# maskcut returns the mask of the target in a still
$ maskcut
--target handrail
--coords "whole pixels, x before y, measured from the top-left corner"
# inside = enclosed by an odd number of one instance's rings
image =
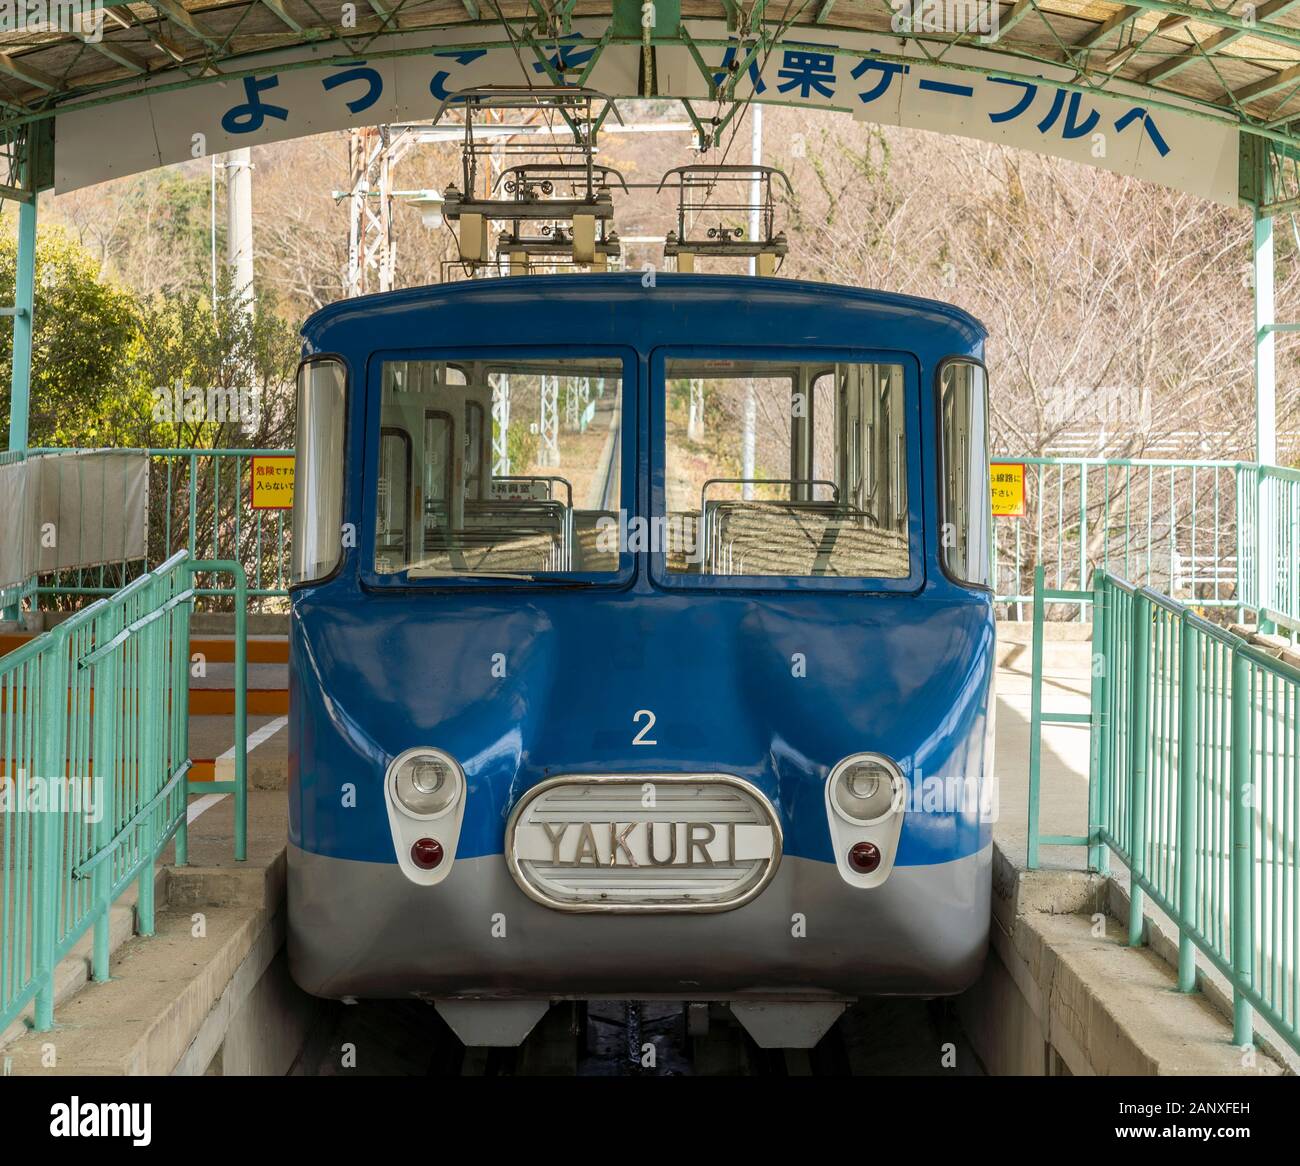
[[[136,930],[145,937],[155,931],[155,865],[173,837],[178,865],[187,862],[187,795],[223,791],[235,795],[235,859],[247,858],[247,582],[241,565],[232,560],[195,560],[182,550],[148,571],[0,659],[0,790],[11,803],[0,817],[0,1031],[31,1005],[33,1027],[42,1032],[52,1027],[57,963],[91,930],[91,973],[96,982],[109,976],[111,907],[133,883],[137,884]],[[217,571],[233,575],[236,604],[235,780],[198,783],[189,780],[189,632],[195,575]]]
[[[235,812],[234,855],[236,861],[245,861],[247,856],[247,678],[247,579],[242,566],[236,560],[192,560],[186,565],[191,581],[198,574],[223,572],[233,576],[235,591],[235,674],[234,745],[235,778],[230,781],[215,780],[193,784],[190,793],[231,793],[234,797]],[[187,861],[187,839],[183,834],[177,842],[177,864],[184,865]]]
[[[1300,921],[1293,906],[1300,901],[1300,693],[1300,670],[1158,591],[1097,571],[1090,592],[1048,590],[1041,566],[1036,572],[1030,740],[1029,867],[1038,866],[1039,845],[1087,846],[1089,868],[1105,874],[1111,853],[1128,867],[1130,878],[1129,944],[1145,942],[1144,898],[1148,897],[1173,921],[1179,936],[1179,990],[1193,992],[1199,984],[1198,955],[1227,979],[1232,988],[1234,1041],[1243,1047],[1253,1042],[1256,1013],[1300,1052]],[[1089,714],[1053,714],[1042,710],[1043,605],[1054,598],[1089,603],[1093,606],[1093,679]],[[1088,828],[1083,836],[1040,836],[1041,726],[1054,721],[1087,725],[1090,730]]]

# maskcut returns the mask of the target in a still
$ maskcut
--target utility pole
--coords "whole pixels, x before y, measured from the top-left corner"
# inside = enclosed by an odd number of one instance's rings
[[[254,304],[253,234],[252,213],[252,174],[251,149],[244,147],[227,153],[226,158],[228,228],[227,233],[227,259],[232,279],[232,296],[251,315]]]
[[[352,297],[375,291],[384,292],[393,288],[396,260],[392,213],[394,199],[393,170],[417,140],[408,131],[387,126],[352,129],[349,133],[349,186],[347,192],[336,192],[336,197],[347,197],[349,204],[349,241],[346,295]]]
[[[754,380],[750,378],[746,383],[743,417],[742,452],[742,478],[747,479],[742,488],[742,497],[748,501],[754,497],[755,457],[756,402]],[[762,164],[762,107],[752,100],[748,108],[751,124],[751,164],[756,167]],[[758,238],[760,230],[760,203],[762,196],[762,185],[756,172],[750,184],[749,237],[751,242]],[[757,258],[752,256],[749,260],[749,274],[754,277],[757,271]]]

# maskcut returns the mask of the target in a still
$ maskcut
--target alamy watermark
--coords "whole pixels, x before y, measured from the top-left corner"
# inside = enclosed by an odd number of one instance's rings
[[[37,33],[55,30],[75,34],[82,42],[97,43],[102,40],[104,29],[104,6],[102,0],[0,0],[0,33],[26,32]]]
[[[162,424],[236,423],[241,430],[254,432],[260,427],[262,418],[262,390],[249,387],[202,387],[185,384],[179,377],[172,385],[153,388],[152,421]]]
[[[895,811],[902,809],[912,814],[934,814],[972,816],[977,814],[981,823],[993,823],[999,819],[999,789],[993,773],[971,774],[927,775],[918,767],[913,777],[904,779],[902,787],[896,790],[893,807]]]
[[[95,783],[87,778],[76,776],[58,776],[47,778],[18,769],[13,781],[0,784],[0,814],[34,813],[83,814],[88,822],[94,823],[100,821],[106,808],[100,793],[104,784],[100,781],[98,791]]]
[[[1000,11],[998,0],[888,0],[892,11],[891,30],[897,34],[905,35],[921,33],[978,34],[980,38],[989,41],[996,40],[1000,31]]]
[[[688,562],[695,563],[700,561],[700,551],[696,536],[697,526],[695,517],[675,515],[653,517],[629,516],[626,510],[620,509],[617,519],[608,515],[600,517],[596,523],[598,551],[602,553],[667,553],[675,549],[683,550]]]

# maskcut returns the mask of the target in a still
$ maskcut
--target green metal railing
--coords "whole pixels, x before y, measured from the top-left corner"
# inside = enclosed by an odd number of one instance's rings
[[[92,927],[92,978],[108,979],[110,907],[137,882],[136,927],[139,935],[153,934],[155,862],[174,836],[178,864],[187,861],[187,793],[229,792],[235,795],[235,858],[246,858],[246,706],[245,585],[242,568],[232,561],[194,561],[182,550],[106,599],[101,599],[0,659],[0,787],[6,800],[0,820],[0,1031],[32,1004],[34,1028],[47,1031],[53,1023],[54,977],[59,962]],[[235,778],[229,782],[188,784],[189,623],[197,573],[231,573],[237,605]]]
[[[149,543],[147,560],[103,564],[41,579],[42,594],[108,595],[153,564],[184,548],[195,558],[239,561],[247,580],[247,596],[260,599],[288,596],[291,523],[288,511],[254,509],[251,498],[253,457],[293,457],[293,449],[214,449],[150,448],[144,451],[150,457],[149,492]],[[227,594],[228,588],[201,588],[199,595]],[[70,451],[46,447],[33,453],[65,453]]]
[[[1243,517],[1240,506],[1243,473],[1251,469],[1247,462],[1036,457],[996,457],[994,461],[1025,465],[1025,514],[995,519],[994,577],[997,602],[1012,604],[1016,618],[1024,618],[1024,605],[1032,601],[1033,570],[1040,565],[1055,589],[1086,589],[1093,567],[1138,581],[1202,607],[1240,606],[1238,574],[1245,546],[1254,546],[1253,509]]]
[[[1136,586],[1098,571],[1089,591],[1048,589],[1041,568],[1035,575],[1028,864],[1037,867],[1039,845],[1087,845],[1090,869],[1105,871],[1110,853],[1127,865],[1131,879],[1130,944],[1143,943],[1145,895],[1175,923],[1179,938],[1179,989],[1189,993],[1197,986],[1197,952],[1232,985],[1235,1043],[1252,1043],[1254,1010],[1300,1052],[1300,671],[1150,588]],[[1041,701],[1043,610],[1052,601],[1093,604],[1093,677],[1090,714],[1046,713]],[[1087,834],[1080,836],[1039,835],[1041,726],[1050,723],[1088,723],[1091,737]]]
[[[1258,539],[1251,538],[1243,549],[1242,593],[1245,606],[1257,611],[1263,625],[1279,625],[1293,631],[1300,631],[1300,470],[1269,466],[1247,466],[1242,471],[1242,508],[1247,527],[1259,533]]]
[[[1025,465],[1025,514],[995,519],[994,570],[996,599],[1020,619],[1033,598],[1032,571],[1041,565],[1054,589],[1087,589],[1093,567],[1141,583],[1197,607],[1263,611],[1263,621],[1300,632],[1300,471],[1233,461],[1027,457],[997,457]],[[108,594],[153,563],[184,547],[195,557],[233,559],[243,564],[251,598],[273,601],[288,594],[291,523],[287,512],[256,510],[251,505],[252,457],[293,455],[293,450],[151,448],[149,553],[147,561],[106,565],[42,579],[42,593]],[[1088,606],[1076,600],[1071,612],[1083,618]]]

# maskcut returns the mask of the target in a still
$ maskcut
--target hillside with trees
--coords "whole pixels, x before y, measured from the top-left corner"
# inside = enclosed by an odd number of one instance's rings
[[[1002,147],[773,107],[765,111],[765,160],[788,171],[796,193],[779,217],[791,245],[781,275],[873,287],[949,300],[973,312],[989,326],[996,449],[1005,452],[1248,459],[1253,443],[1249,214],[1108,173]],[[224,196],[207,162],[195,162],[43,200],[33,384],[32,441],[57,444],[276,445],[290,439],[288,396],[300,320],[343,293],[348,239],[346,208],[333,195],[347,184],[346,135],[328,134],[255,150],[254,205],[258,311],[252,322],[223,306]],[[255,429],[156,419],[156,394],[179,379],[197,386],[254,386],[267,404]],[[398,287],[456,276],[451,230],[428,230],[414,209],[399,203],[395,211]],[[696,159],[688,134],[605,134],[599,159],[637,182],[654,182],[667,167]],[[1293,341],[1279,340],[1279,427],[1282,458],[1300,460],[1300,383]],[[637,190],[616,198],[617,227],[624,236],[661,235],[673,225],[674,206],[666,194]],[[399,189],[442,188],[459,178],[459,151],[443,144],[413,150],[396,170]],[[1300,269],[1294,225],[1283,218],[1277,227],[1278,317],[1294,317],[1300,305]],[[747,161],[750,130],[741,120],[707,160]],[[12,215],[0,239],[0,298],[13,294]],[[681,118],[670,102],[628,103],[625,117]],[[657,246],[628,246],[626,267],[663,263]],[[7,388],[8,339],[0,334],[0,377]],[[0,388],[0,424],[7,416],[7,398]]]

